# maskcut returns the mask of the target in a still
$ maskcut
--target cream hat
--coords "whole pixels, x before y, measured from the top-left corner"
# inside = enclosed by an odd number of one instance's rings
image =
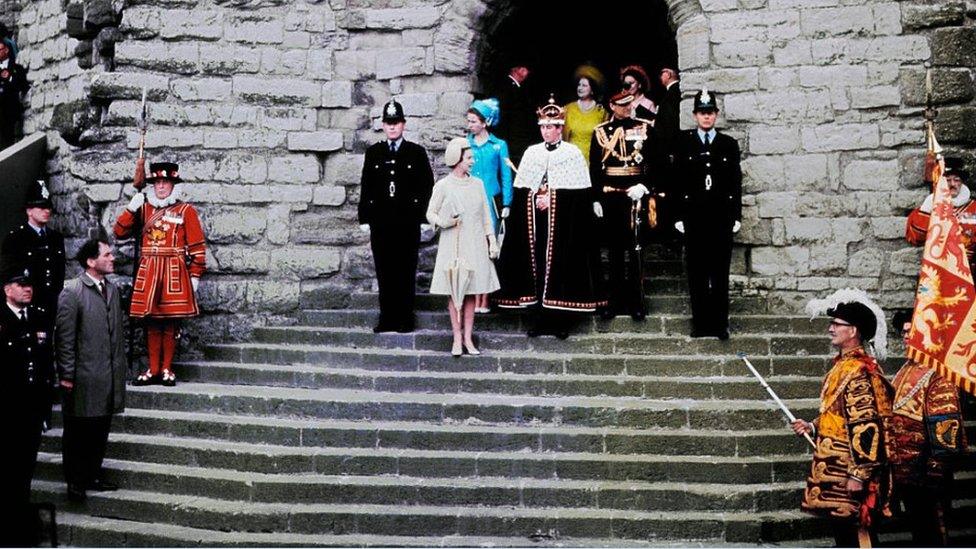
[[[464,150],[470,148],[467,138],[463,137],[458,137],[453,139],[449,142],[445,151],[444,158],[445,164],[449,167],[454,167],[461,161]]]

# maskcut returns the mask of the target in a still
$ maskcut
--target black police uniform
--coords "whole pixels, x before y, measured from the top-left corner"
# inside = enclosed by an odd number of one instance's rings
[[[636,184],[644,184],[652,194],[655,190],[650,168],[658,162],[660,153],[653,127],[648,120],[637,118],[613,119],[595,127],[591,142],[589,163],[591,182],[604,210],[603,224],[605,245],[608,251],[609,266],[610,302],[607,310],[603,311],[605,317],[618,313],[629,313],[637,320],[642,320],[646,314],[641,278],[640,254],[637,248],[639,242],[632,223],[634,217],[633,203],[625,191]],[[645,230],[649,194],[641,202],[638,231]]]
[[[0,545],[27,546],[34,544],[36,517],[30,508],[30,487],[44,424],[50,421],[54,376],[51,347],[52,335],[48,328],[47,312],[33,305],[26,306],[26,321],[17,316],[5,301],[0,306],[0,409],[0,417],[5,418],[5,454],[8,466],[0,477],[0,539]]]
[[[52,324],[58,297],[64,285],[65,275],[65,257],[64,238],[60,233],[48,226],[43,229],[43,234],[39,234],[26,222],[9,232],[2,245],[2,255],[4,263],[15,262],[26,266],[31,273],[31,281],[34,290],[33,303],[50,312]]]
[[[677,219],[684,224],[686,243],[686,260],[693,319],[693,335],[728,337],[729,277],[734,222],[741,221],[741,183],[740,150],[736,139],[718,132],[708,145],[704,144],[697,129],[681,132],[675,151],[675,172],[680,178],[678,185],[679,210]]]
[[[416,287],[416,275],[420,237],[420,224],[426,223],[426,211],[433,187],[433,175],[426,150],[420,145],[401,139],[396,152],[392,152],[388,139],[369,147],[365,154],[361,183],[361,192],[358,214],[359,223],[370,225],[370,239],[379,290],[380,319],[376,331],[412,331],[414,324],[414,302]],[[402,107],[393,102],[394,107],[402,118]]]

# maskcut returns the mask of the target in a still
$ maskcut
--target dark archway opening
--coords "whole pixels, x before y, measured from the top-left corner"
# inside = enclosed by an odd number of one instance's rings
[[[614,5],[586,4],[579,5],[553,0],[501,0],[491,3],[483,19],[477,67],[481,93],[493,95],[506,74],[513,58],[525,57],[531,65],[530,88],[540,103],[554,92],[560,104],[576,99],[573,72],[578,65],[588,63],[597,66],[606,77],[608,91],[616,91],[619,81],[618,72],[621,67],[638,63],[648,72],[652,85],[649,95],[656,100],[661,91],[657,75],[663,65],[677,66],[677,49],[674,33],[669,23],[669,7],[663,0],[652,0]]]

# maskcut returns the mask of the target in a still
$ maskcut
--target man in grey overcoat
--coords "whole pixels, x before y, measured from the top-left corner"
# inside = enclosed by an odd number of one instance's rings
[[[84,501],[87,491],[105,491],[118,489],[103,477],[102,468],[112,416],[124,410],[126,373],[123,314],[118,288],[105,277],[114,272],[114,257],[111,245],[103,239],[91,239],[81,246],[76,257],[85,272],[66,284],[59,298],[56,328],[56,359],[60,385],[63,395],[63,465],[70,501]]]

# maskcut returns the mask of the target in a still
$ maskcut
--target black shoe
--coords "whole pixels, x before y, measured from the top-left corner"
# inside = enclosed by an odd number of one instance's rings
[[[632,319],[637,322],[643,322],[646,318],[646,314],[647,314],[645,310],[638,310],[631,314]]]
[[[101,479],[96,479],[88,485],[87,489],[91,491],[97,492],[114,491],[118,490],[118,486],[111,482]]]
[[[69,484],[67,488],[67,498],[69,501],[78,503],[83,502],[87,499],[87,495],[85,489],[79,486]]]
[[[713,335],[703,330],[701,330],[693,329],[690,334],[690,337],[695,338],[699,338],[708,337]]]
[[[553,334],[557,339],[564,340],[568,339],[569,335],[569,332],[565,330],[558,330],[560,331],[555,331]]]
[[[373,333],[378,333],[391,332],[396,331],[395,328],[382,323],[380,323],[372,328]]]
[[[537,337],[541,335],[542,335],[542,331],[536,327],[535,327],[528,329],[526,333],[528,337],[533,338]]]
[[[396,327],[395,330],[398,333],[412,333],[415,329],[414,323],[405,323],[407,324],[402,324]]]
[[[719,340],[726,341],[729,339],[730,335],[728,330],[722,330],[716,334]]]
[[[616,315],[612,308],[608,307],[600,310],[599,315],[602,320],[612,320]]]

